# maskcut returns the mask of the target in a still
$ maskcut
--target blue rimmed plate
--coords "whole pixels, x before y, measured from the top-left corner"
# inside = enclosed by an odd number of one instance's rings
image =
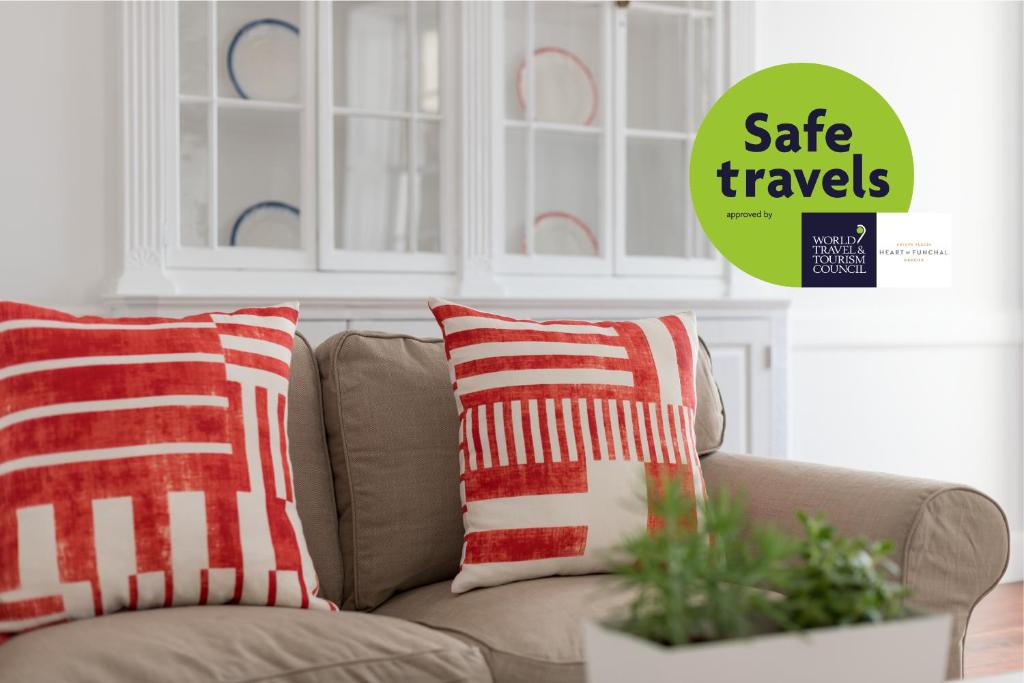
[[[234,246],[287,249],[297,249],[301,246],[300,231],[300,210],[295,206],[284,202],[271,200],[259,202],[248,207],[239,214],[232,227],[229,245]]]
[[[296,25],[278,18],[263,18],[246,23],[235,34],[230,42],[227,54],[227,69],[230,80],[239,97],[247,99],[294,102],[298,101],[301,89],[300,76],[300,31]]]

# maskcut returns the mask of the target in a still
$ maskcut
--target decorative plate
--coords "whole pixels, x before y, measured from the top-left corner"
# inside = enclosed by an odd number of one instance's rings
[[[252,205],[241,212],[233,224],[230,237],[230,246],[236,246],[285,249],[296,249],[300,247],[300,209],[290,204],[278,201],[263,201]]]
[[[290,22],[275,18],[263,18],[246,23],[233,36],[227,52],[227,69],[230,80],[239,97],[246,99],[293,102],[298,100],[300,92],[300,51],[299,28]]]
[[[593,232],[582,220],[570,213],[562,211],[549,211],[537,215],[534,222],[534,253],[547,255],[596,256],[599,252],[598,242]]]
[[[535,76],[533,89],[535,98],[534,116],[535,120],[558,123],[591,125],[596,116],[598,105],[598,95],[596,82],[590,70],[581,58],[566,49],[558,47],[541,47],[534,51],[533,63]],[[518,68],[516,87],[518,101],[524,112],[526,111],[526,60]]]

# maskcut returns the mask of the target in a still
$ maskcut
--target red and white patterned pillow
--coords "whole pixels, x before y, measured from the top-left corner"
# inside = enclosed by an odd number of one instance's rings
[[[705,496],[694,433],[697,336],[692,312],[629,322],[556,321],[540,323],[495,315],[433,298],[428,303],[442,329],[460,420],[460,463],[465,539],[460,570],[452,585],[453,592],[546,576],[607,572],[612,550],[626,537],[657,524],[645,505],[648,488],[670,479],[681,482],[686,494],[698,500]]]
[[[337,609],[317,595],[317,580],[297,515],[286,431],[288,382],[297,308],[290,305],[197,315],[181,319],[76,317],[50,309],[0,301],[0,639],[37,626],[127,609],[230,603]]]

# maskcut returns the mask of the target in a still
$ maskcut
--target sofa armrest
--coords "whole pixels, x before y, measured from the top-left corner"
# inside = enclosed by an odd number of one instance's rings
[[[951,613],[954,623],[948,669],[949,678],[959,678],[963,672],[963,645],[970,614],[977,602],[995,586],[1006,569],[1009,552],[1008,524],[1001,508],[989,496],[968,487],[934,481],[797,462],[717,452],[700,460],[708,491],[743,492],[752,519],[792,531],[799,527],[794,512],[821,513],[844,535],[861,535],[875,540],[888,539],[896,545],[893,557],[900,566],[903,582],[911,588],[911,607],[927,611]]]

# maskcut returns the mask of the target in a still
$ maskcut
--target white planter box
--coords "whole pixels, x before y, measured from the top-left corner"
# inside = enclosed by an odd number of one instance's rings
[[[878,624],[864,624],[816,629],[797,633],[774,633],[756,637],[668,648],[591,622],[583,625],[587,679],[590,683],[621,683],[625,681],[643,681],[647,683],[775,683],[875,683],[885,681],[904,683],[939,683],[944,680],[952,625],[949,614],[919,616]]]

